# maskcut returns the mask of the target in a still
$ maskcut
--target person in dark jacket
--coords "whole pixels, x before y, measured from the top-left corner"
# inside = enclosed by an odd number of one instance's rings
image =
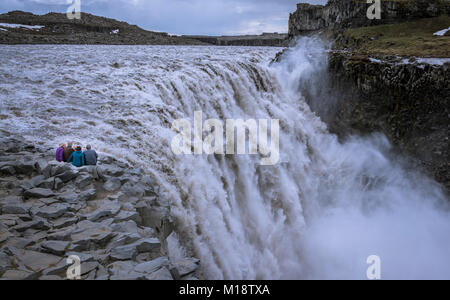
[[[59,148],[56,151],[56,160],[59,162],[63,162],[64,160],[64,152],[66,147],[64,143],[60,143],[62,144],[59,144]]]
[[[79,145],[77,148],[76,146],[76,151],[71,154],[67,162],[69,163],[72,162],[72,165],[77,167],[81,167],[85,165],[85,161],[83,152],[81,151],[82,149]]]
[[[91,149],[92,148],[91,145],[87,145],[86,148],[85,152],[84,150],[85,160],[85,164],[88,165],[97,165],[97,162],[98,156],[95,150]]]
[[[64,151],[63,158],[64,162],[68,162],[69,157],[71,156],[74,151],[73,147],[72,146],[72,142],[68,142],[66,149]]]

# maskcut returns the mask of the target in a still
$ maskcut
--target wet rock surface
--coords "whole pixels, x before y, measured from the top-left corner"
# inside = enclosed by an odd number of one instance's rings
[[[371,19],[367,18],[367,11],[372,4],[365,1],[343,0],[329,0],[325,6],[321,5],[313,5],[305,3],[301,3],[297,4],[297,9],[294,13],[290,14],[289,23],[289,36],[291,37],[330,28],[337,30],[344,28],[369,26],[396,23],[422,18],[434,17],[450,12],[450,6],[448,1],[436,0],[432,0],[380,1],[381,5],[382,19]]]
[[[70,266],[66,260],[71,254],[80,257],[82,279],[91,280],[112,280],[116,279],[129,280],[156,280],[195,279],[201,276],[199,268],[199,261],[194,258],[176,259],[172,262],[167,255],[166,238],[172,231],[168,205],[155,193],[158,189],[147,175],[109,157],[101,158],[98,166],[77,168],[67,164],[54,162],[48,151],[43,151],[10,138],[1,138],[0,143],[0,164],[9,170],[0,174],[0,279],[29,279],[52,280],[66,279],[66,272]]]
[[[408,63],[400,63],[398,58],[386,58],[382,60],[373,60],[366,56],[340,52],[330,53],[329,68],[333,93],[339,96],[333,105],[332,114],[328,114],[316,106],[318,113],[324,117],[332,131],[342,136],[349,134],[369,134],[375,132],[383,132],[394,145],[404,154],[410,157],[413,163],[445,186],[446,192],[450,191],[450,142],[448,137],[450,112],[448,103],[450,99],[450,63],[440,65],[422,64],[412,61]]]

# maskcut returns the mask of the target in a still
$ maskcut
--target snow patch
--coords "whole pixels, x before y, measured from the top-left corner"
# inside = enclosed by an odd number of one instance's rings
[[[369,58],[370,62],[375,63],[382,63],[383,61],[379,59],[371,58]]]
[[[443,65],[446,63],[450,63],[450,58],[418,58],[417,61],[421,64],[439,65]]]
[[[2,27],[11,28],[20,28],[33,29],[31,30],[37,29],[41,29],[46,26],[36,25],[32,26],[30,25],[16,24],[4,23],[0,23],[1,28]]]
[[[435,33],[434,32],[434,36],[443,36],[448,32],[446,31],[450,31],[450,27],[446,29],[444,29]]]

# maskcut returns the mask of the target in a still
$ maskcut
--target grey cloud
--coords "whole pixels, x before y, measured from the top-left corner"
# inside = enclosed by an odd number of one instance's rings
[[[295,0],[81,0],[82,11],[113,18],[135,24],[145,29],[168,32],[174,34],[242,34],[246,33],[253,34],[276,31],[281,32],[287,32],[289,13],[294,11],[298,2],[306,2],[314,4],[324,4],[327,0],[311,0],[307,1]],[[40,14],[52,11],[65,12],[69,4],[64,0],[0,0],[0,13],[18,9]]]

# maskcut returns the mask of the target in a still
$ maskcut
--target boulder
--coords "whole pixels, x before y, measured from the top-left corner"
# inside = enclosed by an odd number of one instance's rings
[[[113,192],[119,189],[120,189],[121,185],[121,180],[118,178],[113,177],[108,179],[103,186],[104,189],[109,192]]]
[[[24,193],[24,196],[27,198],[49,198],[55,196],[55,195],[52,190],[48,189],[38,188],[33,188],[28,190],[27,189]]]
[[[95,277],[95,270],[97,270],[100,265],[98,262],[94,261],[88,261],[90,262],[85,262],[81,263],[81,276],[92,273]],[[89,278],[86,279],[89,280]],[[92,277],[91,280],[93,279]]]
[[[74,230],[74,228],[66,228],[66,229],[54,232],[49,234],[47,237],[50,240],[69,241],[71,241],[71,236]]]
[[[182,260],[176,261],[173,265],[177,270],[178,274],[183,277],[184,276],[188,275],[196,271],[199,267],[199,260],[194,258],[187,258]]]
[[[1,279],[10,280],[34,280],[38,279],[39,275],[38,273],[22,270],[7,270],[3,275],[1,278]]]
[[[35,163],[33,162],[26,162],[20,161],[16,163],[15,163],[14,167],[17,173],[20,174],[26,175],[30,175],[36,170]]]
[[[79,218],[75,216],[76,217],[67,217],[61,218],[53,222],[53,228],[55,229],[59,229],[70,226],[77,223],[79,220]]]
[[[30,179],[27,184],[28,188],[25,189],[27,189],[36,187],[40,187],[40,186],[46,179],[44,175],[39,175]]]
[[[45,160],[43,159],[39,159],[35,164],[36,170],[41,174],[47,178],[51,177],[51,170],[52,166]]]
[[[97,193],[95,188],[90,188],[90,189],[86,191],[81,193],[79,197],[80,201],[89,201],[95,199]]]
[[[9,256],[5,253],[4,252],[0,252],[0,274],[4,273],[4,272],[12,266],[11,263]]]
[[[108,265],[107,269],[110,275],[110,280],[145,280],[145,275],[134,271],[134,268],[137,264],[131,261],[118,261]]]
[[[14,247],[18,249],[24,249],[35,244],[36,242],[31,239],[27,238],[15,237],[8,239],[8,245]]]
[[[146,201],[141,201],[136,205],[136,209],[140,216],[141,217],[143,226],[148,227],[155,229],[159,236],[158,237],[161,241],[165,241],[169,235],[173,232],[174,226],[170,213],[169,208],[164,206],[162,207],[155,206],[151,204]]]
[[[129,197],[133,197],[142,198],[145,194],[145,189],[142,184],[135,184],[128,182],[122,186],[121,190],[125,195]]]
[[[51,177],[41,181],[41,182],[36,186],[40,188],[50,189],[54,189],[55,185],[55,178]]]
[[[70,204],[74,204],[78,203],[83,200],[80,199],[80,195],[73,191],[66,191],[58,196],[57,199],[63,202],[69,203]]]
[[[64,185],[64,182],[59,178],[55,178],[54,183],[54,189],[57,190],[61,189]]]
[[[117,247],[113,249],[112,250],[110,256],[111,259],[116,261],[117,260],[127,261],[128,260],[134,260],[137,254],[136,246],[133,244],[129,244],[131,245],[126,245]]]
[[[39,209],[36,213],[37,216],[48,219],[56,219],[62,216],[66,213],[67,213],[69,208],[67,204],[64,204],[56,203],[49,206],[46,206]]]
[[[145,276],[146,280],[172,280],[174,279],[171,274],[169,270],[165,267],[164,267],[150,274]]]
[[[104,166],[99,166],[97,169],[97,171],[100,177],[101,177],[105,178],[105,174],[107,176],[115,177],[119,177],[123,175],[124,175],[125,171],[121,168],[116,166],[108,165],[102,165]]]
[[[131,220],[137,223],[137,224],[141,224],[142,222],[142,221],[138,213],[134,211],[127,211],[121,210],[114,218],[114,222],[117,223],[126,222]]]
[[[140,253],[153,252],[160,251],[161,247],[161,245],[160,241],[156,238],[149,238],[145,239],[142,239],[134,243],[135,246],[139,254]]]
[[[32,205],[25,203],[8,203],[10,204],[5,204],[1,209],[2,214],[28,214]]]
[[[76,178],[78,175],[79,174],[78,171],[71,169],[69,169],[62,173],[57,175],[55,175],[55,177],[60,179],[61,180],[65,183],[66,183]]]
[[[60,257],[50,254],[27,250],[21,250],[15,253],[15,258],[28,269],[35,272],[39,272],[44,270],[52,266],[57,265],[57,263],[61,261]]]
[[[11,227],[17,225],[19,220],[20,220],[18,216],[14,214],[2,214],[4,215],[0,215],[0,223],[8,227]]]
[[[47,230],[51,228],[50,227],[47,223],[42,220],[33,220],[35,221],[25,222],[12,228],[15,230],[19,232],[23,232],[29,229],[43,230]]]
[[[168,258],[166,257],[161,257],[151,261],[139,264],[135,267],[135,271],[141,273],[150,274],[164,267],[168,267],[170,263]]]
[[[121,208],[121,204],[115,203],[105,201],[103,205],[95,211],[86,216],[89,221],[96,222],[103,220],[107,218],[113,217],[118,214]]]
[[[73,247],[70,247],[71,251],[85,251],[93,249],[97,249],[105,247],[108,242],[117,234],[111,232],[111,229],[105,226],[99,226],[95,227],[76,233],[72,234]]]
[[[0,168],[0,174],[7,175],[15,175],[16,173],[16,171],[14,167],[12,166],[4,166]]]
[[[94,179],[92,175],[88,174],[83,174],[79,176],[78,176],[75,181],[75,185],[80,189],[83,189],[90,185]]]
[[[66,172],[67,171],[71,171],[71,167],[70,165],[65,163],[53,162],[53,167],[52,165],[50,176],[53,177],[58,177],[58,175],[60,175]]]
[[[134,221],[130,220],[130,221],[119,223],[113,225],[112,228],[114,232],[132,233],[136,233],[136,235],[139,231],[137,225]]]
[[[43,252],[45,252],[53,254],[60,256],[64,255],[68,246],[69,246],[69,242],[65,241],[46,241],[41,244],[41,245]]]
[[[136,242],[142,238],[137,234],[135,233],[119,233],[114,239],[108,246],[108,248],[112,249],[117,247],[129,244]]]

